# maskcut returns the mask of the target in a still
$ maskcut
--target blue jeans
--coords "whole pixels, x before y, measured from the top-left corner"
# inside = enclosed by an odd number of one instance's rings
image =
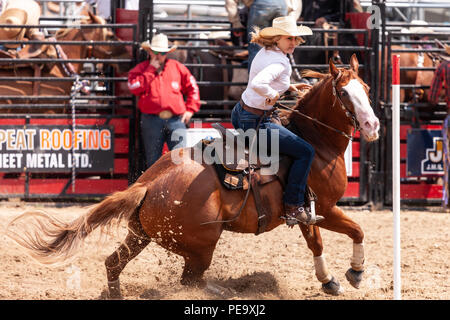
[[[314,156],[315,152],[312,146],[304,140],[284,127],[272,122],[270,117],[264,117],[261,122],[260,129],[267,129],[268,134],[267,139],[268,139],[267,146],[270,146],[271,137],[270,137],[272,130],[278,130],[279,138],[279,153],[290,156],[293,160],[289,173],[287,183],[284,192],[284,203],[292,205],[303,205],[307,179]],[[234,128],[243,130],[256,129],[260,117],[243,109],[239,101],[232,110],[231,120]]]
[[[250,32],[252,32],[255,25],[261,29],[267,27],[271,27],[273,19],[278,17],[287,15],[287,8],[285,0],[255,0],[250,7],[247,24],[247,37],[249,45],[248,46],[248,70],[250,71],[251,64],[253,60],[257,53],[261,48],[258,44],[250,43],[251,37]]]
[[[175,116],[166,120],[162,119],[157,115],[141,113],[141,133],[145,151],[147,169],[161,157],[164,144],[166,142],[170,151],[176,147],[179,148],[185,147],[186,141],[185,134],[186,136],[186,125],[180,121],[180,116]],[[172,136],[175,130],[177,130],[175,134]]]

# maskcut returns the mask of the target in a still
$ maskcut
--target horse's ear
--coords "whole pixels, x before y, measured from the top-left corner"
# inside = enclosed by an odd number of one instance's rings
[[[93,12],[89,10],[88,13],[89,17],[94,24],[104,24],[102,20],[99,16],[96,16]]]
[[[90,10],[88,10],[88,15],[90,19],[94,22],[95,22],[95,17],[94,13]]]
[[[350,63],[351,69],[356,73],[358,74],[359,70],[359,63],[355,53],[351,56]]]
[[[339,71],[335,65],[334,64],[331,58],[330,57],[329,64],[330,72],[334,79],[335,78],[338,76],[339,72]]]

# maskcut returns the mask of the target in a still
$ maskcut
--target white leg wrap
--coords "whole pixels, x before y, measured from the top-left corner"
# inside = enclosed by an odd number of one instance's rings
[[[356,244],[354,242],[353,247],[353,255],[351,259],[351,263],[350,263],[353,270],[358,271],[363,271],[364,269],[364,243]]]
[[[332,279],[332,275],[329,273],[325,259],[322,255],[317,257],[313,257],[314,261],[315,271],[316,276],[319,281],[323,283],[327,283]]]

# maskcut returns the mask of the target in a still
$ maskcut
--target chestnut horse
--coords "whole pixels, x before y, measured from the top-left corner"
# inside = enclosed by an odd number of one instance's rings
[[[17,100],[1,98],[3,96],[21,96],[26,97],[35,95],[44,96],[70,96],[73,81],[39,81],[37,93],[33,85],[36,81],[20,80],[21,77],[34,78],[35,74],[34,64],[30,62],[29,66],[22,67],[0,68],[0,77],[17,77],[18,80],[7,82],[2,81],[0,84],[0,103],[5,104],[19,103],[31,103],[30,99]],[[66,55],[68,59],[75,59],[98,58],[102,59],[117,58],[130,58],[129,54],[124,46],[112,45],[68,45],[60,44],[61,52]],[[112,40],[117,41],[116,37],[112,31],[105,28],[64,28],[57,31],[55,37],[57,41],[108,41]],[[51,77],[60,78],[72,76],[81,72],[82,67],[82,63],[65,63],[63,62],[43,63],[40,77]],[[89,12],[89,16],[85,19],[81,20],[81,24],[98,24],[103,25],[106,23],[104,19]],[[9,112],[16,113],[29,113],[32,109],[10,109]],[[45,101],[36,99],[32,102],[47,104],[55,103],[54,100]],[[21,64],[19,58],[17,63]],[[42,113],[39,109],[37,112]]]
[[[127,221],[129,232],[122,245],[105,260],[110,298],[120,298],[119,275],[129,261],[136,257],[152,240],[168,250],[182,256],[185,262],[181,280],[183,284],[204,284],[203,275],[210,265],[215,248],[223,230],[245,233],[255,233],[257,229],[257,213],[253,196],[250,196],[240,216],[232,221],[224,222],[235,216],[243,203],[244,193],[224,188],[215,171],[214,166],[201,163],[190,158],[192,147],[174,150],[164,155],[131,186],[127,190],[114,193],[92,208],[86,213],[70,223],[61,222],[42,212],[26,212],[14,219],[8,227],[8,235],[27,250],[29,254],[40,262],[50,264],[65,262],[74,257],[80,245],[92,230],[98,227],[111,227],[112,222]],[[329,272],[322,254],[323,248],[320,227],[348,235],[353,241],[353,254],[350,268],[346,275],[351,284],[358,288],[364,269],[364,235],[360,226],[345,215],[336,203],[344,194],[347,184],[344,154],[356,121],[364,138],[369,141],[378,140],[379,122],[370,105],[367,85],[357,76],[358,64],[356,56],[352,56],[349,69],[339,69],[330,61],[330,75],[316,75],[323,78],[299,101],[288,117],[301,133],[304,138],[314,146],[315,156],[308,182],[318,197],[316,212],[326,218],[315,226],[299,226],[313,254],[317,277],[324,291],[331,294],[340,294],[340,284]],[[271,218],[265,231],[270,231],[285,222],[280,217],[284,214],[282,200],[283,188],[277,180],[260,187],[261,194],[270,204]],[[175,164],[172,157],[175,151],[182,161]],[[325,125],[305,119],[303,115],[308,115]],[[330,126],[345,134],[337,134],[326,126]],[[220,222],[204,224],[213,221]]]

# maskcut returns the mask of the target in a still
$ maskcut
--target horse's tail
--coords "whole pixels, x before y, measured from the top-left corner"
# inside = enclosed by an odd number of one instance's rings
[[[7,235],[24,248],[25,248],[28,254],[39,262],[45,264],[57,264],[65,262],[70,259],[74,258],[84,240],[96,227],[109,228],[113,225],[118,225],[122,221],[128,221],[137,208],[141,205],[147,191],[147,187],[141,183],[136,183],[126,190],[113,193],[97,204],[91,207],[88,212],[73,221],[69,223],[65,223],[41,211],[27,211],[16,218],[8,224]]]

